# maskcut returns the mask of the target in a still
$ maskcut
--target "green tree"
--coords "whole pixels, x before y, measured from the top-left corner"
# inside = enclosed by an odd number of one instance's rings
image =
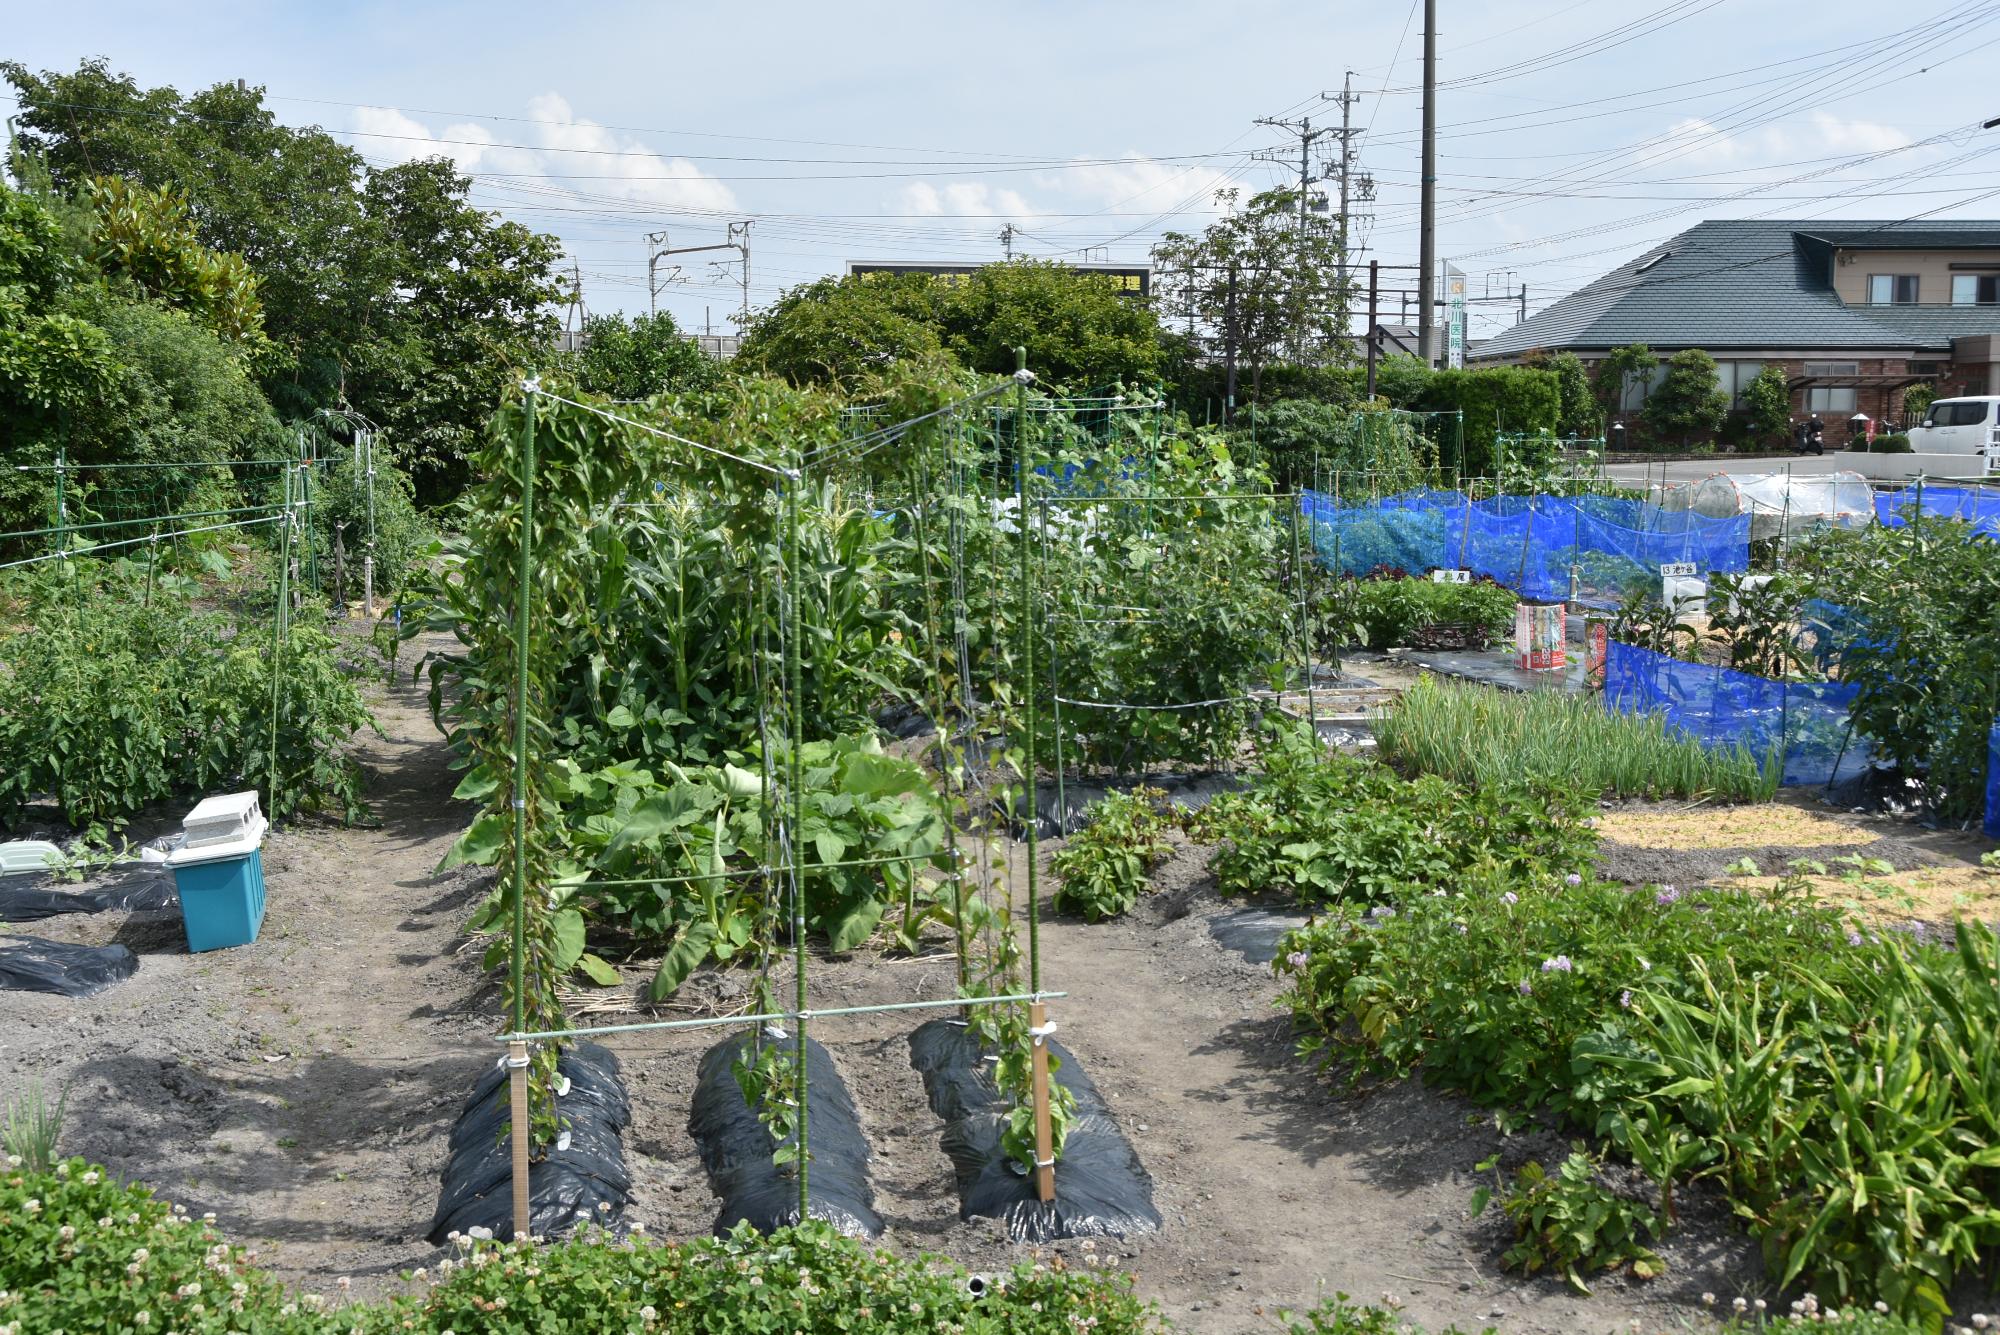
[[[1500,430],[1515,433],[1554,432],[1560,412],[1560,394],[1557,373],[1523,366],[1467,370],[1446,370],[1433,373],[1418,406],[1429,411],[1456,411],[1462,415],[1463,458],[1455,463],[1464,476],[1492,476],[1496,466],[1495,441]],[[1452,459],[1439,460],[1448,472],[1455,465]]]
[[[1224,190],[1215,197],[1226,213],[1197,236],[1169,231],[1153,251],[1162,300],[1161,315],[1170,323],[1199,327],[1225,360],[1231,358],[1249,368],[1252,398],[1258,395],[1265,366],[1285,356],[1304,364],[1338,364],[1352,355],[1347,330],[1347,294],[1339,279],[1341,250],[1334,226],[1327,218],[1307,213],[1302,221],[1297,190],[1260,192],[1238,209],[1236,191]]]
[[[200,242],[184,193],[170,188],[150,189],[119,177],[95,177],[84,183],[84,193],[94,212],[93,257],[101,271],[125,275],[144,292],[192,315],[223,339],[259,352],[268,347],[256,279],[241,256],[213,251]]]
[[[645,399],[664,392],[697,391],[711,387],[721,379],[717,363],[681,332],[670,314],[663,312],[627,318],[621,314],[590,316],[584,321],[582,346],[562,360],[579,387],[591,393],[615,399]]]
[[[1910,386],[1903,392],[1902,410],[1905,426],[1921,423],[1928,414],[1929,406],[1938,398],[1936,383],[1924,383]]]
[[[384,430],[424,504],[435,504],[456,495],[468,478],[467,462],[505,386],[544,359],[557,327],[552,305],[564,294],[553,269],[561,249],[555,238],[500,219],[467,203],[471,182],[444,159],[426,159],[372,172],[363,193],[368,337],[348,353],[347,399]]]
[[[942,361],[946,356],[939,321],[940,285],[929,276],[881,274],[825,278],[787,290],[771,305],[754,312],[744,327],[736,361],[742,367],[779,377],[797,385],[825,385],[851,391],[898,364]]]
[[[1659,366],[1658,358],[1643,344],[1631,344],[1612,349],[1592,369],[1590,382],[1601,416],[1608,421],[1619,412],[1626,386],[1634,377],[1648,375]]]
[[[260,360],[263,389],[284,415],[295,419],[342,402],[394,431],[427,500],[442,499],[464,474],[463,453],[507,376],[538,360],[556,325],[546,306],[560,294],[551,270],[556,242],[466,204],[467,181],[439,161],[370,170],[359,154],[318,129],[279,125],[258,87],[226,82],[186,97],[171,87],[145,89],[101,60],[86,60],[74,72],[33,74],[18,62],[0,62],[0,73],[18,93],[17,129],[23,155],[44,163],[55,186],[78,195],[92,178],[109,176],[183,196],[199,242],[215,254],[239,256],[253,275],[273,355]]]
[[[1547,369],[1556,376],[1559,399],[1557,433],[1565,437],[1593,438],[1602,435],[1603,420],[1591,390],[1588,376],[1581,359],[1571,352],[1561,352],[1549,361]]]
[[[1729,411],[1729,397],[1719,386],[1715,359],[1702,349],[1686,349],[1672,355],[1667,361],[1665,374],[1653,390],[1644,407],[1644,421],[1662,436],[1675,436],[1685,445],[1698,436],[1712,437],[1721,426]]]
[[[1791,424],[1791,395],[1787,377],[1782,368],[1776,365],[1765,365],[1741,393],[1745,427],[1752,440],[1783,437]]]
[[[1410,409],[1418,406],[1426,396],[1432,380],[1437,372],[1417,357],[1406,354],[1393,354],[1379,360],[1377,367],[1376,396],[1394,407]]]
[[[941,306],[946,348],[967,368],[991,374],[1008,374],[1016,368],[1016,347],[1026,348],[1028,366],[1046,384],[1082,392],[1111,385],[1151,382],[1162,365],[1158,323],[1145,302],[1123,295],[1110,278],[1051,261],[1022,259],[978,268],[964,283],[947,286]]]

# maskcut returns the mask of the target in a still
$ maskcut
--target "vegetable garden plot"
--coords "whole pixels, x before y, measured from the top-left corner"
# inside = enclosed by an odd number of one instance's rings
[[[1363,575],[1384,567],[1419,575],[1435,569],[1464,569],[1492,579],[1535,601],[1578,601],[1595,606],[1616,606],[1633,587],[1656,581],[1663,564],[1691,563],[1700,574],[1741,572],[1749,569],[1749,515],[1719,519],[1608,496],[1501,495],[1475,501],[1458,492],[1417,491],[1358,503],[1310,491],[1300,500],[1313,547],[1326,567],[1337,574]]]
[[[1040,977],[1033,776],[1042,739],[1047,621],[1038,589],[1049,514],[1041,503],[1063,471],[1040,472],[1044,419],[1027,409],[1026,377],[933,405],[892,426],[846,436],[802,394],[763,385],[715,418],[674,419],[672,430],[528,383],[497,418],[450,562],[410,599],[406,624],[455,631],[463,651],[430,661],[436,704],[469,771],[460,792],[485,804],[450,859],[499,866],[498,887],[474,926],[502,930],[488,963],[507,965],[512,1134],[537,1158],[563,1134],[552,1092],[563,1047],[592,1033],[784,1025],[785,1042],[724,1043],[704,1071],[702,1125],[727,1129],[729,1176],[760,1148],[769,1168],[744,1216],[778,1218],[769,1191],[796,1193],[795,1214],[814,1213],[814,1113],[844,1102],[818,1099],[809,1027],[848,1010],[811,1007],[809,949],[849,950],[880,931],[910,949],[928,924],[951,932],[959,995],[890,1008],[962,1007],[993,1053],[1009,1117],[1032,1129],[1006,1146],[1041,1196],[1061,1195],[1063,1135],[1077,1118],[1069,1087],[1043,1081],[1030,1019],[1050,997]],[[582,1027],[566,1022],[557,984],[571,972],[618,976],[588,949],[593,930],[665,949],[649,991],[661,1000],[704,963],[754,969],[749,1016]],[[884,754],[871,732],[884,695],[911,703],[937,727],[919,733],[925,764]],[[1026,943],[1017,936],[1007,841],[996,837],[995,814],[1026,813]],[[994,457],[1002,446],[1013,467],[1013,496],[996,493]],[[1004,432],[989,426],[1004,395],[1014,404]],[[1047,459],[1097,476],[1099,461]],[[726,1093],[742,1115],[715,1112]]]

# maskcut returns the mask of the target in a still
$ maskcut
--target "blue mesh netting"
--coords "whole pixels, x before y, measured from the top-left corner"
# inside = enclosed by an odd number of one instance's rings
[[[1964,487],[1926,485],[1920,489],[1913,487],[1900,492],[1876,494],[1875,502],[1878,521],[1887,526],[1903,526],[1906,511],[1920,506],[1924,516],[1963,520],[1975,526],[1975,532],[1988,537],[2000,538],[2000,493]]]
[[[2000,722],[1996,722],[1989,734],[1989,769],[1986,796],[1984,827],[1985,834],[2000,839]]]
[[[1569,600],[1575,574],[1577,600],[1590,605],[1615,606],[1635,583],[1657,581],[1661,564],[1691,562],[1702,575],[1748,569],[1750,516],[1715,519],[1687,511],[1667,511],[1649,503],[1609,497],[1505,496],[1472,502],[1456,491],[1413,491],[1369,502],[1343,505],[1321,493],[1307,491],[1301,495],[1301,509],[1322,562],[1340,574],[1363,575],[1384,566],[1416,574],[1439,568],[1466,568],[1489,577],[1533,600]]]
[[[1783,785],[1822,785],[1860,773],[1872,756],[1867,739],[1848,727],[1855,687],[1838,683],[1783,683],[1720,667],[1685,662],[1615,641],[1608,646],[1605,679],[1606,706],[1633,713],[1662,713],[1673,727],[1710,746],[1744,745],[1766,763],[1771,755],[1781,755]]]

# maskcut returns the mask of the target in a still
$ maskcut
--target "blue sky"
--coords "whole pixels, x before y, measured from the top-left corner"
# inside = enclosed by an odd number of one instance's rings
[[[857,259],[997,259],[1002,225],[1018,227],[1017,253],[1140,261],[1161,231],[1209,222],[1216,187],[1277,184],[1286,171],[1248,156],[1287,142],[1254,118],[1302,115],[1337,123],[1343,72],[1354,70],[1360,167],[1373,174],[1379,196],[1355,234],[1384,265],[1415,262],[1420,11],[1411,0],[1364,3],[935,4],[205,4],[41,5],[9,17],[0,53],[44,69],[100,54],[144,83],[192,89],[235,77],[265,86],[281,119],[327,127],[376,162],[444,152],[475,176],[477,202],[564,238],[593,310],[646,308],[645,233],[665,231],[674,247],[721,241],[727,220],[751,218],[752,303]],[[1976,125],[2000,114],[2000,2],[1931,0],[1895,7],[1830,0],[1523,0],[1507,7],[1440,0],[1440,254],[1467,271],[1474,296],[1528,288],[1532,310],[1702,217],[2000,217],[2000,133]],[[738,272],[695,256],[659,298],[685,325],[723,324],[739,301]],[[1474,338],[1512,320],[1511,305],[1476,305]]]

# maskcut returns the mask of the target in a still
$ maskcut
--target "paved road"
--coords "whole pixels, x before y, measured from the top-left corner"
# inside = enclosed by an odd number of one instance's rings
[[[1821,456],[1791,455],[1753,457],[1732,455],[1720,455],[1705,459],[1651,463],[1625,463],[1608,465],[1604,470],[1607,476],[1624,485],[1641,487],[1664,480],[1670,483],[1698,480],[1718,472],[1741,474],[1789,473],[1796,477],[1822,476],[1850,466],[1839,453],[1829,453]]]

